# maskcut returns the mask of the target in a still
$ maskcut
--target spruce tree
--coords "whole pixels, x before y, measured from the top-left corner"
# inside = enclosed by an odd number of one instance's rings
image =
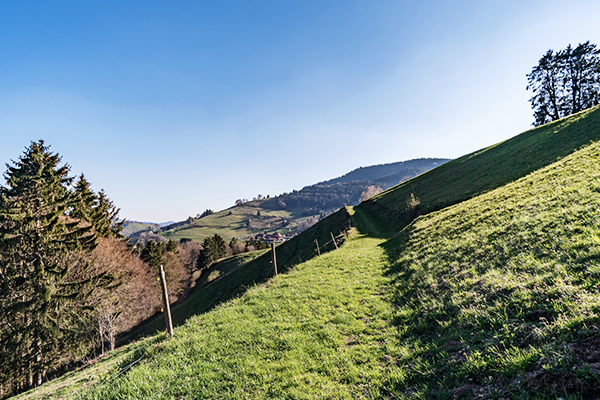
[[[158,267],[162,263],[163,255],[165,254],[166,248],[165,244],[161,242],[154,242],[153,240],[149,240],[144,248],[140,251],[140,258],[148,263],[151,267]]]
[[[89,183],[83,174],[81,174],[75,184],[73,192],[72,209],[70,213],[71,217],[84,221],[91,225],[93,230],[97,236],[108,237],[122,238],[121,234],[123,221],[119,221],[118,216],[119,210],[106,195],[102,189],[97,195],[92,191]]]
[[[168,252],[176,253],[178,249],[178,247],[177,242],[171,239],[170,238],[166,244],[165,251]]]
[[[227,244],[221,236],[215,233],[213,236],[205,238],[202,245],[203,249],[199,253],[197,261],[197,268],[201,270],[208,268],[215,262],[219,259],[225,257],[227,254]]]
[[[73,179],[68,176],[69,165],[60,165],[61,157],[52,153],[42,140],[30,144],[18,161],[12,161],[5,174],[6,186],[0,186],[0,381],[19,382],[20,387],[36,386],[40,384],[45,373],[54,366],[59,359],[79,344],[85,334],[85,323],[74,302],[82,292],[82,282],[68,282],[64,280],[69,270],[68,256],[71,251],[95,247],[95,236],[88,227],[68,215],[72,196],[68,189]]]

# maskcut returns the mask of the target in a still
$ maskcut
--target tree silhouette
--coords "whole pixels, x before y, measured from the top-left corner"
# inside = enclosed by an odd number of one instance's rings
[[[600,101],[600,50],[588,41],[573,48],[569,45],[566,49],[555,52],[549,49],[542,57],[537,64],[527,76],[528,81],[527,90],[532,90],[533,94],[529,101],[534,111],[534,126],[539,126],[597,105]]]

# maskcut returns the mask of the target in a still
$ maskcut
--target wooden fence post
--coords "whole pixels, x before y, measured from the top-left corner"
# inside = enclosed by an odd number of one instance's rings
[[[104,355],[104,342],[102,324],[100,318],[98,320],[99,329],[99,333],[101,345],[101,355]]]
[[[333,242],[335,246],[336,250],[338,250],[338,246],[335,239],[334,234],[333,236],[332,232],[330,232],[332,239]]]
[[[276,259],[275,247],[275,243],[271,243],[272,265],[273,264],[274,275],[276,276],[278,275]]]
[[[173,336],[173,328],[171,316],[170,307],[167,288],[165,276],[163,266],[161,265],[159,266],[160,272],[160,277],[162,289],[163,303],[167,328],[167,331],[170,336]]]
[[[315,241],[317,247],[317,251],[319,256],[321,255],[319,247],[318,241],[316,238]]]

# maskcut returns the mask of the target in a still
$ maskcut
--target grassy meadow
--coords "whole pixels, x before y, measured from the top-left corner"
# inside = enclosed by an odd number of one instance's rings
[[[208,313],[190,318],[185,325],[177,329],[173,340],[161,336],[156,342],[148,342],[131,356],[131,361],[143,356],[143,362],[109,385],[100,385],[80,398],[90,399],[151,398],[155,399],[192,398],[325,398],[353,399],[379,396],[387,377],[385,359],[388,341],[393,338],[395,329],[389,323],[393,310],[382,289],[387,279],[382,274],[385,258],[381,239],[364,237],[356,234],[341,248],[306,262],[264,284],[249,289],[245,295],[218,306]]]
[[[449,398],[454,395],[518,398],[552,398],[576,394],[590,396],[600,391],[600,336],[600,164],[600,143],[595,143],[561,160],[510,184],[454,206],[419,218],[399,235],[384,245],[389,256],[388,275],[392,281],[388,290],[395,308],[393,324],[397,327],[397,342],[410,347],[410,351],[393,358],[403,367],[404,375],[394,383],[394,391],[423,398]]]
[[[267,231],[271,233],[278,232],[284,234],[290,231],[296,231],[299,222],[307,218],[284,210],[271,210],[260,206],[266,200],[257,200],[214,213],[210,215],[194,221],[192,224],[165,231],[161,234],[167,238],[178,241],[183,238],[201,242],[204,238],[218,234],[228,241],[234,238],[245,238],[258,233]]]
[[[128,338],[144,337],[91,366],[21,395],[17,399],[67,398],[84,399],[239,399],[269,398],[302,399],[585,399],[600,398],[600,108],[596,108],[534,130],[437,168],[355,207],[340,210],[276,249],[280,274],[274,277],[269,252],[248,254],[223,261],[201,278],[195,291],[174,310],[177,327],[173,339],[162,333],[162,318],[156,319]]]
[[[158,225],[140,223],[138,222],[130,222],[126,221],[126,223],[121,233],[125,236],[128,236],[136,232],[143,231],[150,229],[158,229]]]
[[[197,279],[195,288],[184,302],[175,306],[172,311],[172,317],[174,325],[182,325],[190,316],[206,312],[221,303],[242,295],[252,286],[265,282],[273,276],[273,267],[271,261],[271,253],[268,249],[253,252],[240,254],[223,260],[213,265]],[[319,243],[319,251],[323,254],[335,249],[332,238],[334,236],[337,244],[341,246],[347,237],[350,221],[349,210],[344,208],[327,217],[318,224],[308,229],[302,234],[277,246],[276,251],[278,270],[282,274],[299,264],[317,256],[317,243]],[[120,339],[120,343],[126,343],[132,339],[154,334],[164,329],[164,321],[162,316],[156,316],[152,320]]]

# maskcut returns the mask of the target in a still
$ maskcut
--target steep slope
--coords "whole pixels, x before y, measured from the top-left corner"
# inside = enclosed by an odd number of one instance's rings
[[[593,108],[526,132],[506,141],[459,158],[394,187],[365,202],[364,207],[381,216],[383,220],[387,221],[391,229],[399,230],[411,222],[416,215],[431,212],[467,199],[513,181],[553,162],[571,153],[578,148],[600,138],[600,107]],[[416,201],[411,200],[412,194]]]
[[[552,398],[596,398],[600,388],[600,176],[597,108],[465,157],[438,176],[436,169],[412,181],[419,194],[399,186],[356,208],[349,240],[339,249],[305,261],[314,255],[311,235],[303,234],[281,254],[298,265],[287,272],[249,289],[227,283],[229,278],[254,276],[259,270],[263,280],[271,277],[265,255],[235,269],[197,306],[201,309],[209,302],[208,312],[189,318],[171,341],[162,335],[140,342],[108,379],[73,377],[79,386],[63,389],[64,398],[73,398],[77,389],[83,399],[162,398],[400,398],[443,399],[471,397],[529,399]],[[245,295],[217,304],[210,299],[228,291]],[[326,238],[332,219],[327,219],[310,230]],[[421,209],[408,209],[405,195],[418,194]],[[410,222],[408,217],[454,203]],[[478,173],[465,170],[465,164],[476,166]],[[534,162],[546,166],[532,170]],[[522,155],[534,154],[525,162]]]
[[[394,322],[398,329],[397,341],[406,346],[405,351],[392,355],[402,371],[393,386],[394,392],[418,394],[426,398],[442,398],[446,395],[463,395],[531,398],[538,396],[586,395],[596,399],[600,389],[600,244],[600,143],[596,142],[555,163],[512,183],[454,206],[419,218],[397,237],[385,244],[390,260],[389,273],[393,280],[390,293],[396,308]]]

